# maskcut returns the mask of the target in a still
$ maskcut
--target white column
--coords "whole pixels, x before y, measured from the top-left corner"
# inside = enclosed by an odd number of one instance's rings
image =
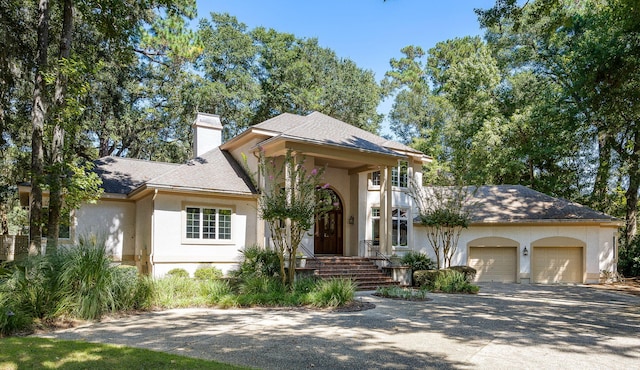
[[[380,231],[380,249],[383,254],[390,255],[392,252],[391,244],[392,228],[392,191],[391,172],[391,168],[387,166],[380,168],[380,225],[379,223]]]

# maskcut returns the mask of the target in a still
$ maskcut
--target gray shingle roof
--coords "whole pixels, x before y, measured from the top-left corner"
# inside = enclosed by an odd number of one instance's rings
[[[182,188],[229,193],[244,194],[251,194],[255,192],[250,180],[242,168],[228,152],[216,148],[164,174],[153,179],[148,182],[148,186],[156,186]]]
[[[613,217],[579,204],[547,195],[521,185],[502,185],[498,186],[480,186],[474,195],[473,204],[471,213],[473,222],[525,222],[551,220],[596,221],[616,221],[617,219]]]
[[[247,175],[229,153],[216,148],[182,165],[114,157],[105,157],[96,161],[95,171],[101,178],[103,182],[102,187],[106,193],[127,194],[144,185],[155,187],[162,187],[241,194],[251,194],[255,192]]]
[[[106,193],[119,194],[127,194],[139,187],[148,181],[179,166],[178,164],[174,164],[161,162],[156,162],[134,159],[108,156],[99,159],[94,162],[95,166],[94,170],[102,180],[102,187]]]
[[[318,112],[313,112],[306,116],[285,113],[254,126],[256,128],[278,132],[283,136],[301,140],[350,148],[360,149],[387,154],[395,154],[391,149],[421,154],[419,151],[400,143],[386,139],[372,133]]]

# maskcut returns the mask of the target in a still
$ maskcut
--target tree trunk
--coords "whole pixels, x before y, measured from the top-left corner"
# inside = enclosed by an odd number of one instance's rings
[[[46,84],[44,79],[44,75],[47,65],[47,50],[49,42],[48,28],[49,24],[49,0],[40,0],[38,8],[37,43],[37,50],[34,92],[33,97],[32,117],[31,164],[31,195],[32,197],[30,207],[30,237],[29,254],[39,254],[41,245],[42,227],[41,219],[42,211],[42,188],[44,160],[43,149],[43,139],[44,123],[47,110],[45,95]]]
[[[640,133],[635,134],[633,151],[629,158],[629,184],[625,194],[626,200],[626,216],[625,233],[627,246],[637,234],[637,222],[638,200],[638,192],[640,188]]]
[[[596,173],[596,177],[594,180],[594,186],[592,196],[592,203],[597,205],[600,210],[606,203],[611,165],[611,154],[610,137],[608,133],[600,129],[597,135],[598,147],[598,167]]]
[[[50,189],[49,212],[47,242],[47,253],[54,253],[57,249],[59,234],[60,217],[62,206],[63,190],[62,180],[65,175],[64,156],[64,141],[65,131],[63,125],[63,112],[65,108],[65,99],[68,79],[67,72],[63,64],[69,59],[72,39],[73,23],[73,0],[64,0],[63,21],[63,25],[59,53],[59,70],[57,74],[55,89],[55,101],[56,114],[51,146],[51,166]]]

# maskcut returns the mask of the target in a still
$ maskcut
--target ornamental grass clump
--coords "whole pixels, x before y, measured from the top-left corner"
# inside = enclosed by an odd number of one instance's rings
[[[135,267],[119,267],[112,263],[110,254],[104,242],[94,237],[80,238],[77,245],[59,249],[54,253],[44,256],[30,256],[23,260],[4,265],[0,272],[0,334],[6,335],[16,331],[29,330],[36,322],[45,323],[61,317],[68,317],[86,319],[98,319],[109,312],[137,309],[146,309],[151,307],[154,294],[153,281],[149,278],[139,276]]]
[[[433,284],[433,291],[447,293],[466,293],[475,294],[479,291],[479,287],[468,282],[464,274],[460,272],[452,270],[444,270],[436,278]]]
[[[337,307],[345,305],[353,300],[357,287],[356,283],[352,279],[338,278],[334,278],[327,280],[322,280],[317,286],[316,290],[310,293],[310,304],[319,307]]]

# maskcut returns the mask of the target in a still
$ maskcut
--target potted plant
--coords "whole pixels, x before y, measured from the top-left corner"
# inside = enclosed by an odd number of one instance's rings
[[[306,262],[307,256],[303,254],[300,252],[298,252],[296,256],[296,267],[299,268],[303,268],[306,266]]]

